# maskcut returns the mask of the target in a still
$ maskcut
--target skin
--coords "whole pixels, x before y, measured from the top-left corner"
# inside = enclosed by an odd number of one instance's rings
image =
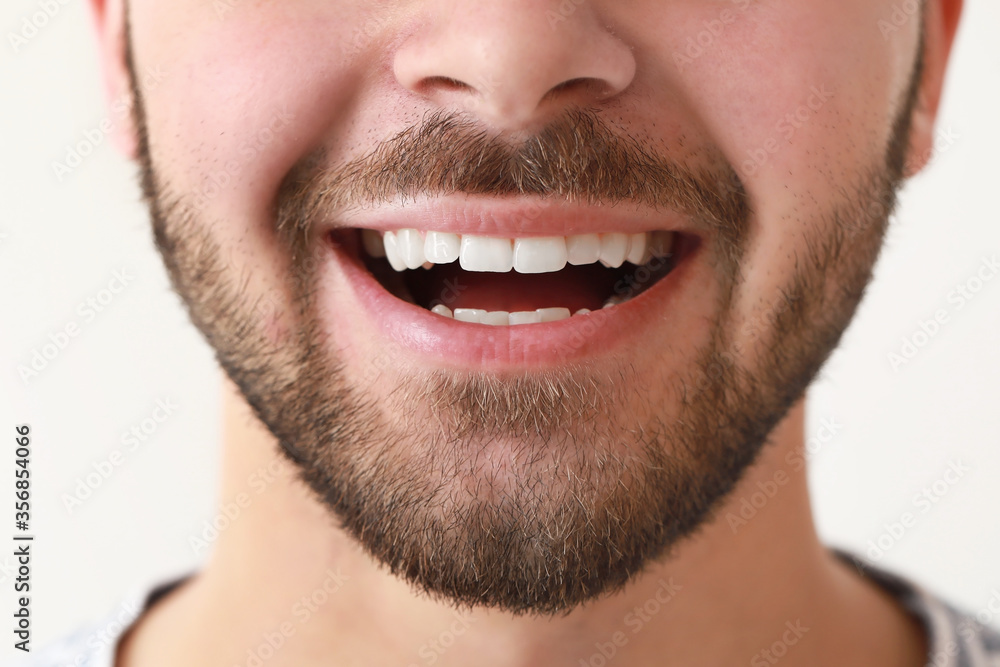
[[[272,205],[288,172],[319,146],[346,160],[437,108],[461,109],[491,129],[516,139],[537,130],[572,104],[600,106],[626,128],[662,147],[687,146],[688,164],[715,153],[737,168],[754,210],[738,282],[723,318],[730,345],[748,323],[763,323],[763,333],[745,337],[733,353],[737,366],[754,375],[780,340],[771,316],[812,242],[837,233],[823,214],[842,205],[843,192],[881,162],[910,82],[923,23],[924,67],[906,136],[906,174],[918,172],[930,155],[936,113],[961,1],[929,0],[924,13],[884,35],[877,23],[893,13],[888,0],[839,2],[711,2],[589,2],[550,25],[546,10],[559,12],[559,3],[339,2],[242,0],[220,16],[211,1],[137,2],[129,6],[136,72],[160,67],[167,73],[155,85],[140,81],[153,162],[174,193],[197,194],[207,179],[225,169],[234,177],[200,211],[234,275],[247,271],[247,295],[276,295],[277,307],[260,329],[277,346],[297,327],[287,254],[273,240]],[[888,597],[831,556],[819,543],[811,521],[804,470],[788,464],[803,451],[803,399],[796,397],[753,463],[696,534],[677,544],[669,559],[651,561],[624,589],[552,618],[476,608],[455,645],[434,652],[435,664],[574,665],[589,658],[620,629],[628,639],[613,658],[622,665],[747,663],[781,638],[788,620],[811,628],[781,659],[784,664],[922,665],[924,648],[921,630]],[[199,664],[245,664],[248,651],[287,620],[296,630],[266,664],[431,664],[422,649],[456,621],[448,601],[422,595],[374,563],[348,532],[334,526],[323,503],[306,493],[273,435],[248,408],[244,393],[227,382],[223,500],[235,498],[258,469],[274,470],[274,479],[219,539],[204,570],[147,614],[120,648],[121,665]],[[637,380],[670,415],[680,400],[655,378],[688,374],[691,357],[705,346],[725,284],[716,262],[694,267],[702,292],[677,304],[667,324],[648,333],[672,345],[597,359],[608,375],[625,361],[644,371]],[[117,0],[93,0],[111,99],[129,92],[123,5]],[[360,387],[375,351],[364,344],[374,332],[323,319],[323,325],[336,332],[347,381]],[[734,532],[724,518],[778,472],[789,480],[748,525]],[[298,599],[322,586],[328,568],[346,575],[343,585],[303,623],[288,613]],[[855,303],[836,299],[838,288],[863,277],[875,256],[870,252],[855,272],[846,263],[824,287],[825,303],[844,307],[834,330],[846,323]],[[683,63],[674,56],[725,9],[735,16],[699,57]],[[628,613],[654,597],[662,579],[679,584],[676,595],[633,634]],[[816,85],[833,93],[796,122],[790,141],[778,124],[807,103]],[[433,359],[393,358],[401,375],[435,368]],[[123,126],[116,140],[133,157],[141,144],[137,126]],[[646,403],[624,400],[611,416],[643,421]],[[351,304],[335,266],[328,283],[331,300]],[[769,145],[764,165],[746,169],[747,156]],[[559,84],[582,76],[597,83],[552,90]],[[269,125],[281,140],[259,141]],[[253,144],[253,160],[240,151]]]

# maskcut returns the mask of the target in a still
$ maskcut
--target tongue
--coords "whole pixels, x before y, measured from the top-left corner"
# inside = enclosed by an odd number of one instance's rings
[[[407,272],[410,289],[417,303],[426,307],[441,301],[450,308],[471,308],[493,311],[519,312],[552,307],[566,307],[573,313],[582,308],[594,310],[600,309],[607,298],[612,295],[614,282],[611,272],[598,265],[568,266],[558,272],[538,274],[468,272],[461,269],[457,263],[440,265],[427,270],[419,269]]]

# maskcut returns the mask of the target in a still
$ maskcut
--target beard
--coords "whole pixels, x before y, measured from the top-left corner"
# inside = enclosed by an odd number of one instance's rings
[[[636,139],[617,133],[594,111],[572,110],[517,146],[483,133],[474,123],[452,114],[435,114],[351,162],[331,168],[321,150],[303,159],[287,176],[277,197],[273,233],[288,260],[287,299],[279,300],[277,314],[293,317],[296,324],[279,345],[263,330],[259,295],[248,292],[190,193],[176,192],[153,163],[143,104],[130,55],[143,192],[150,209],[157,247],[191,318],[215,350],[218,361],[332,519],[382,565],[433,598],[462,607],[485,606],[517,614],[562,614],[589,600],[618,591],[650,562],[667,559],[679,543],[707,524],[763,448],[772,429],[804,393],[847,327],[870,279],[902,176],[906,142],[921,69],[919,58],[884,155],[874,167],[859,170],[833,206],[802,222],[808,236],[794,273],[774,297],[771,314],[747,356],[732,304],[741,285],[751,214],[740,177],[720,155],[701,156],[701,168],[647,151]],[[453,192],[496,196],[528,194],[607,203],[630,201],[679,210],[711,234],[708,255],[721,285],[709,334],[683,371],[664,372],[655,381],[673,401],[653,405],[644,395],[649,371],[621,358],[611,367],[567,363],[555,369],[516,372],[457,371],[405,372],[383,367],[353,374],[320,319],[316,301],[318,274],[329,253],[311,232],[319,218],[343,205]],[[389,388],[381,400],[373,388]]]

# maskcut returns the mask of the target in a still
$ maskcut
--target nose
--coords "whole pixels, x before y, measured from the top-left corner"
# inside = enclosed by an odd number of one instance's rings
[[[439,107],[467,111],[495,129],[513,131],[531,129],[570,105],[593,106],[618,94],[629,86],[635,75],[636,65],[631,49],[602,24],[588,0],[432,0],[427,2],[393,55],[393,72],[400,85]]]

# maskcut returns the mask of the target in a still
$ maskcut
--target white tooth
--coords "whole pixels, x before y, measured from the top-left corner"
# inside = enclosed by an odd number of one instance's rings
[[[645,263],[645,258],[648,238],[648,234],[644,232],[629,235],[629,248],[625,260],[637,266]]]
[[[506,311],[491,311],[484,314],[481,319],[481,323],[485,325],[502,326],[507,326],[509,323],[509,313]]]
[[[509,313],[509,324],[512,325],[539,323],[541,322],[541,314],[537,311],[521,311],[519,312],[513,312]]]
[[[652,260],[654,256],[650,243],[647,240],[646,246],[644,252],[637,265],[642,265],[646,264]]]
[[[362,229],[361,234],[362,244],[367,254],[371,257],[375,258],[386,257],[383,241],[381,236],[378,231],[367,229]]]
[[[450,308],[442,304],[438,304],[431,308],[431,312],[433,312],[437,314],[445,317],[452,318],[453,314]]]
[[[566,237],[567,255],[567,262],[574,265],[590,264],[598,261],[600,256],[601,244],[600,237],[596,234],[585,234]]]
[[[582,308],[575,312],[574,315],[583,315],[592,312],[591,310],[586,308]]]
[[[567,249],[565,237],[536,237],[534,238],[520,238],[515,240],[513,251],[513,267],[515,271],[526,274],[531,273],[542,273],[559,271],[565,267],[567,259]]]
[[[481,323],[483,317],[487,311],[479,309],[459,308],[454,309],[454,319],[459,321],[473,323]]]
[[[633,297],[621,295],[615,295],[608,298],[602,307],[602,309],[622,304],[630,300]]]
[[[385,233],[383,237],[384,249],[386,254],[386,258],[394,270],[398,272],[404,271],[407,267],[405,262],[402,258],[397,243],[397,238],[394,232],[389,231]]]
[[[442,232],[430,231],[426,233],[424,243],[424,253],[427,260],[436,264],[451,263],[458,259],[460,254],[461,240],[457,234]]]
[[[554,307],[550,308],[542,308],[536,310],[540,317],[540,322],[553,322],[568,318],[571,316],[569,309],[560,307]]]
[[[674,240],[674,233],[667,231],[657,231],[651,233],[649,244],[649,251],[653,257],[663,257],[671,254]]]
[[[511,239],[466,235],[462,235],[460,258],[460,265],[464,270],[480,272],[510,272],[513,266]]]
[[[419,231],[415,229],[401,229],[396,232],[396,241],[398,250],[401,258],[409,269],[415,269],[421,266],[426,260],[423,248],[424,242]]]
[[[601,235],[601,240],[600,259],[601,263],[608,267],[617,268],[624,262],[628,249],[629,235],[621,233],[610,233]]]

